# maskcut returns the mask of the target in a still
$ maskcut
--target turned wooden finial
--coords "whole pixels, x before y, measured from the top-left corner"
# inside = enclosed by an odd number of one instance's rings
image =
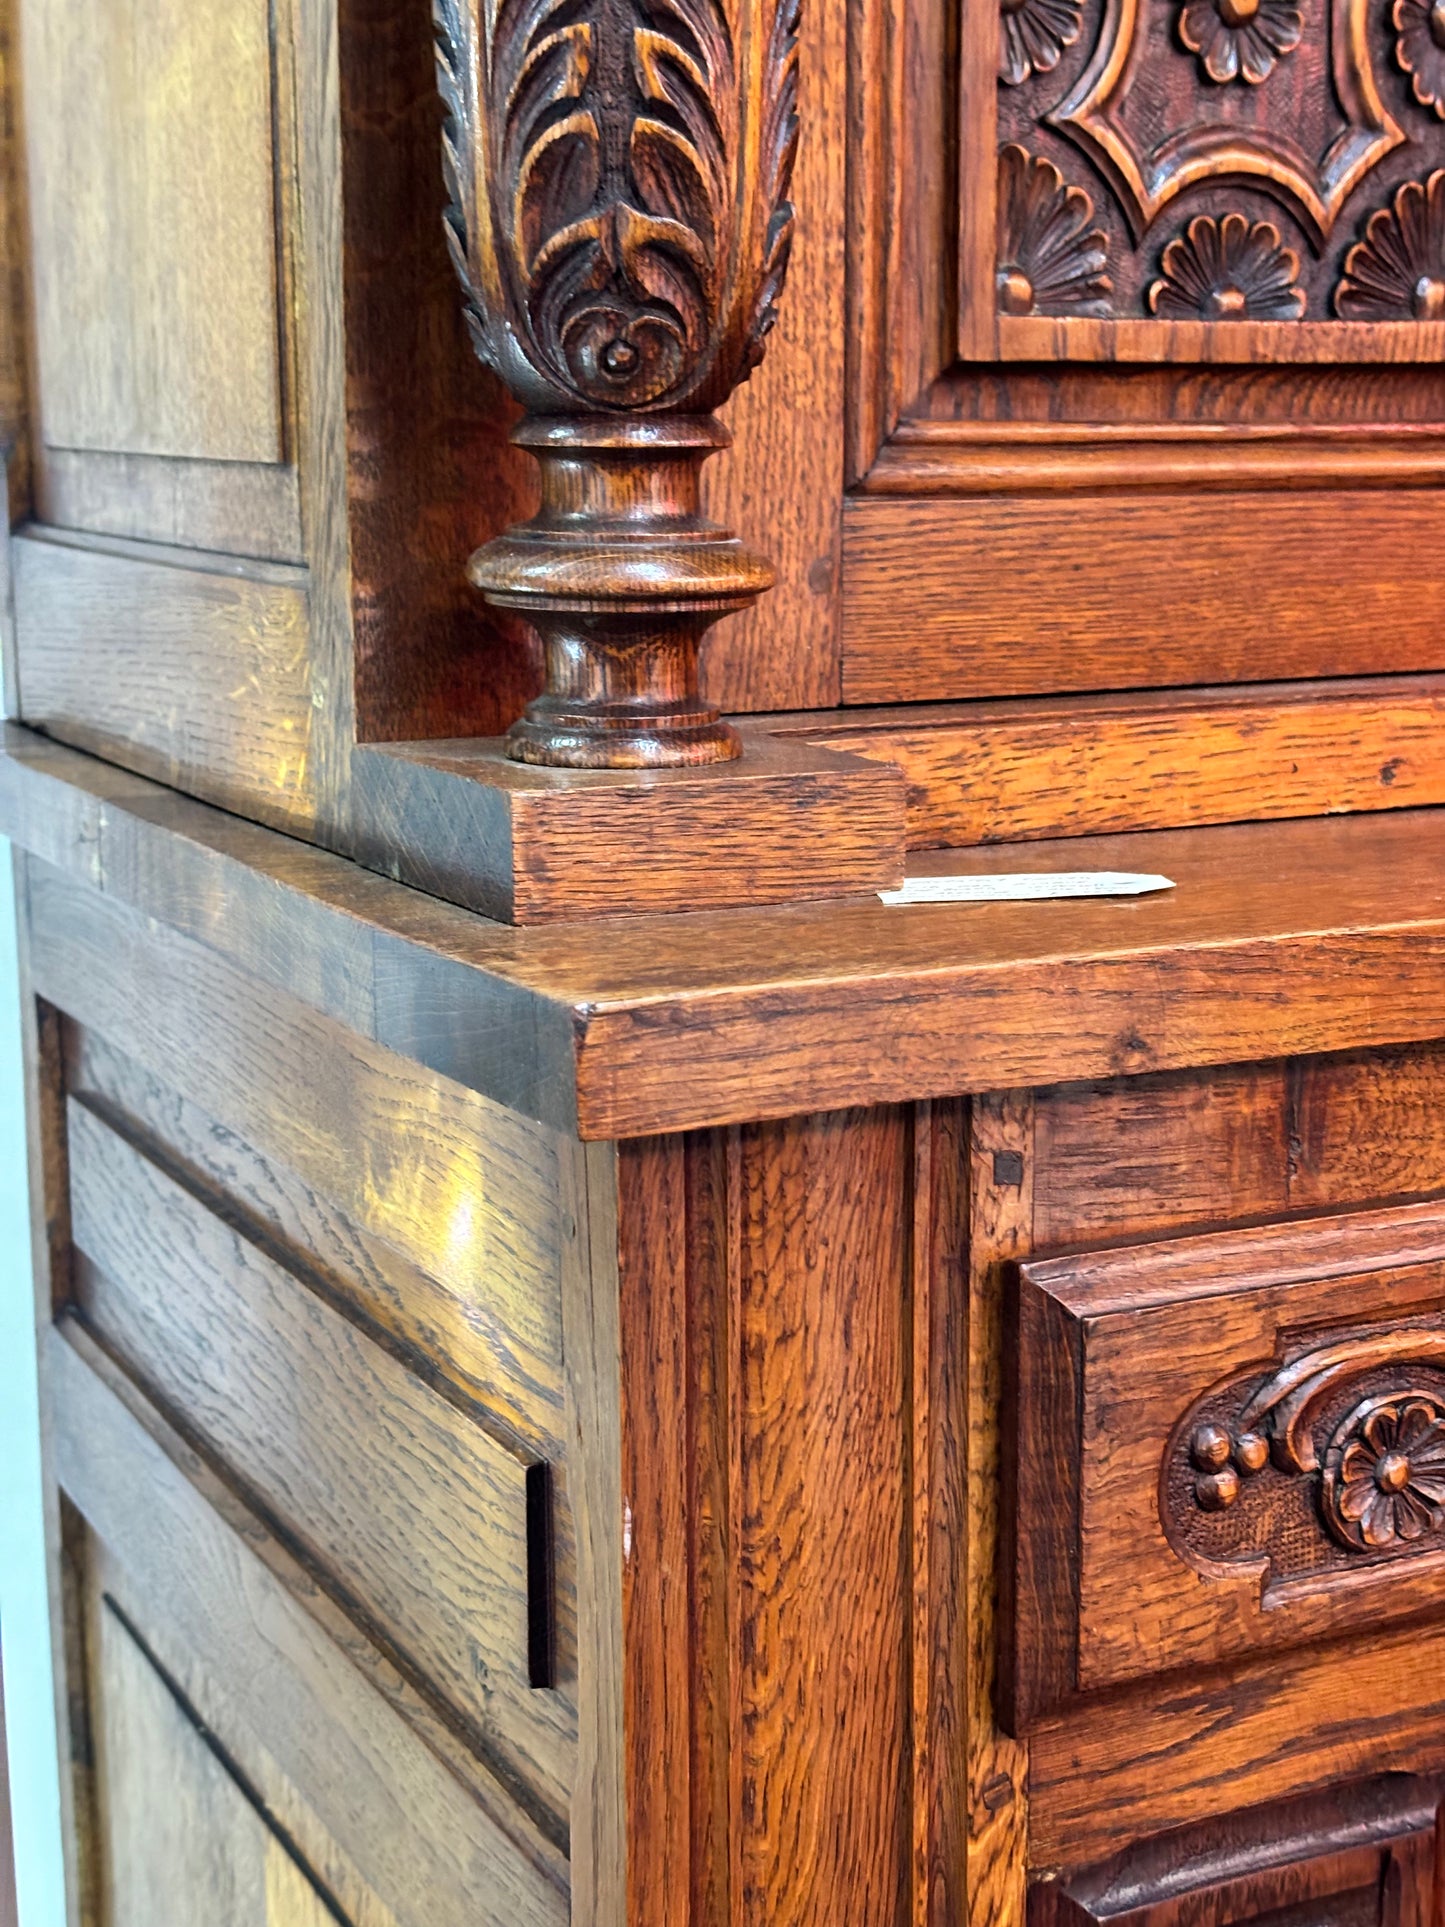
[[[714,620],[753,601],[772,581],[768,565],[700,514],[700,466],[729,437],[711,413],[760,360],[785,273],[794,216],[787,195],[796,141],[796,0],[654,0],[435,0],[439,82],[446,109],[444,167],[451,200],[445,223],[477,351],[530,410],[513,437],[541,462],[543,502],[539,515],[475,552],[468,573],[490,602],[522,612],[543,637],[547,687],[509,734],[508,754],[520,761],[575,767],[694,765],[738,756],[739,738],[698,695],[698,641]]]

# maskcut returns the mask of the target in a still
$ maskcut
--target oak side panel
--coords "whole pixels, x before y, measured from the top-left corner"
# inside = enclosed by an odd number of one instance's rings
[[[1433,610],[1445,587],[1445,496],[1424,489],[1395,491],[1068,497],[1025,496],[959,500],[864,498],[850,501],[845,514],[843,701],[860,704],[1438,669],[1445,656]],[[1328,621],[1321,620],[1320,583],[1330,584]]]
[[[108,1927],[153,1927],[202,1919],[211,1927],[331,1927],[340,1910],[319,1890],[308,1868],[283,1843],[249,1798],[217,1745],[159,1671],[113,1603],[96,1594],[93,1582],[88,1603],[92,1654],[92,1697]]]
[[[271,1788],[284,1775],[365,1882],[405,1927],[557,1926],[566,1919],[566,1861],[389,1662],[317,1588],[294,1558],[177,1437],[80,1332],[53,1333],[47,1351],[58,1411],[57,1466],[62,1483],[95,1536],[113,1556],[106,1583],[172,1676],[214,1683],[228,1749],[254,1785]]]
[[[81,32],[66,0],[26,0],[21,17],[41,428],[45,441],[65,447],[264,462],[280,460],[283,436],[277,297],[276,167],[273,147],[271,9],[264,0],[115,0],[91,11]]]
[[[30,532],[12,543],[18,664],[25,719],[46,732],[163,782],[278,827],[305,834],[314,823],[318,806],[313,737],[316,726],[305,579],[298,570],[157,547],[56,537]]]
[[[562,1347],[558,1290],[575,1211],[564,1182],[560,1136],[417,1066],[222,960],[216,953],[38,865],[31,865],[34,970],[43,994],[121,1051],[169,1091],[249,1146],[232,1180],[237,1198],[281,1233],[315,1209],[339,1214],[342,1240],[348,1223],[394,1250],[431,1283],[396,1300],[387,1280],[400,1277],[396,1257],[378,1275],[353,1263],[342,1273],[371,1315],[436,1360],[450,1359],[461,1380],[522,1432],[554,1430]],[[78,1059],[99,1095],[121,1100],[122,1114],[143,1125],[154,1104],[162,1107],[161,1141],[185,1158],[188,1123],[165,1120],[165,1100],[101,1083],[97,1061],[83,1048]],[[294,1203],[298,1188],[312,1191],[321,1203]],[[346,958],[332,953],[330,966],[344,974]]]
[[[321,1583],[355,1611],[449,1707],[472,1743],[541,1818],[565,1817],[576,1721],[567,1693],[530,1684],[526,1470],[529,1460],[427,1388],[321,1299],[77,1105],[71,1107],[70,1128],[78,1303],[88,1323],[192,1438],[308,1556]]]

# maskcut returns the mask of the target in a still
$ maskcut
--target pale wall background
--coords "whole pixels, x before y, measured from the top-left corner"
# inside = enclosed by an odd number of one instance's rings
[[[9,846],[0,838],[0,1639],[3,1643],[5,1720],[8,1736],[20,1927],[64,1927],[58,1788],[44,1575],[30,1261],[12,866]]]

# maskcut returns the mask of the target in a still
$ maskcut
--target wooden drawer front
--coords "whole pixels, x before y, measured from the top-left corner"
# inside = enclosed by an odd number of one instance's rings
[[[1019,1268],[1012,1551],[1007,1571],[1002,1715],[1017,1731],[1078,1695],[1167,1671],[1387,1621],[1439,1605],[1445,1562],[1445,1205],[1436,1202],[1026,1263]]]
[[[1101,1865],[1031,1887],[1028,1927],[1197,1927],[1239,1927],[1268,1921],[1271,1927],[1434,1927],[1439,1787],[1410,1775],[1390,1775],[1301,1800],[1243,1811],[1145,1840]]]
[[[83,1105],[70,1101],[69,1132],[76,1302],[89,1325],[187,1434],[304,1555],[324,1587],[398,1655],[425,1691],[444,1700],[484,1758],[557,1817],[566,1814],[576,1715],[566,1696],[536,1683],[537,1616],[548,1614],[546,1549],[538,1545],[546,1492],[530,1490],[542,1468],[432,1389],[258,1244],[228,1223]]]

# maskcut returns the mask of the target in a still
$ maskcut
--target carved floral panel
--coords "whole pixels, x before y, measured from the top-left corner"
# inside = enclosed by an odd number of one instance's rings
[[[1445,0],[994,0],[1000,9],[997,59],[998,155],[994,304],[1008,326],[1026,318],[1147,323],[1159,354],[1158,323],[1377,323],[1445,320]]]

